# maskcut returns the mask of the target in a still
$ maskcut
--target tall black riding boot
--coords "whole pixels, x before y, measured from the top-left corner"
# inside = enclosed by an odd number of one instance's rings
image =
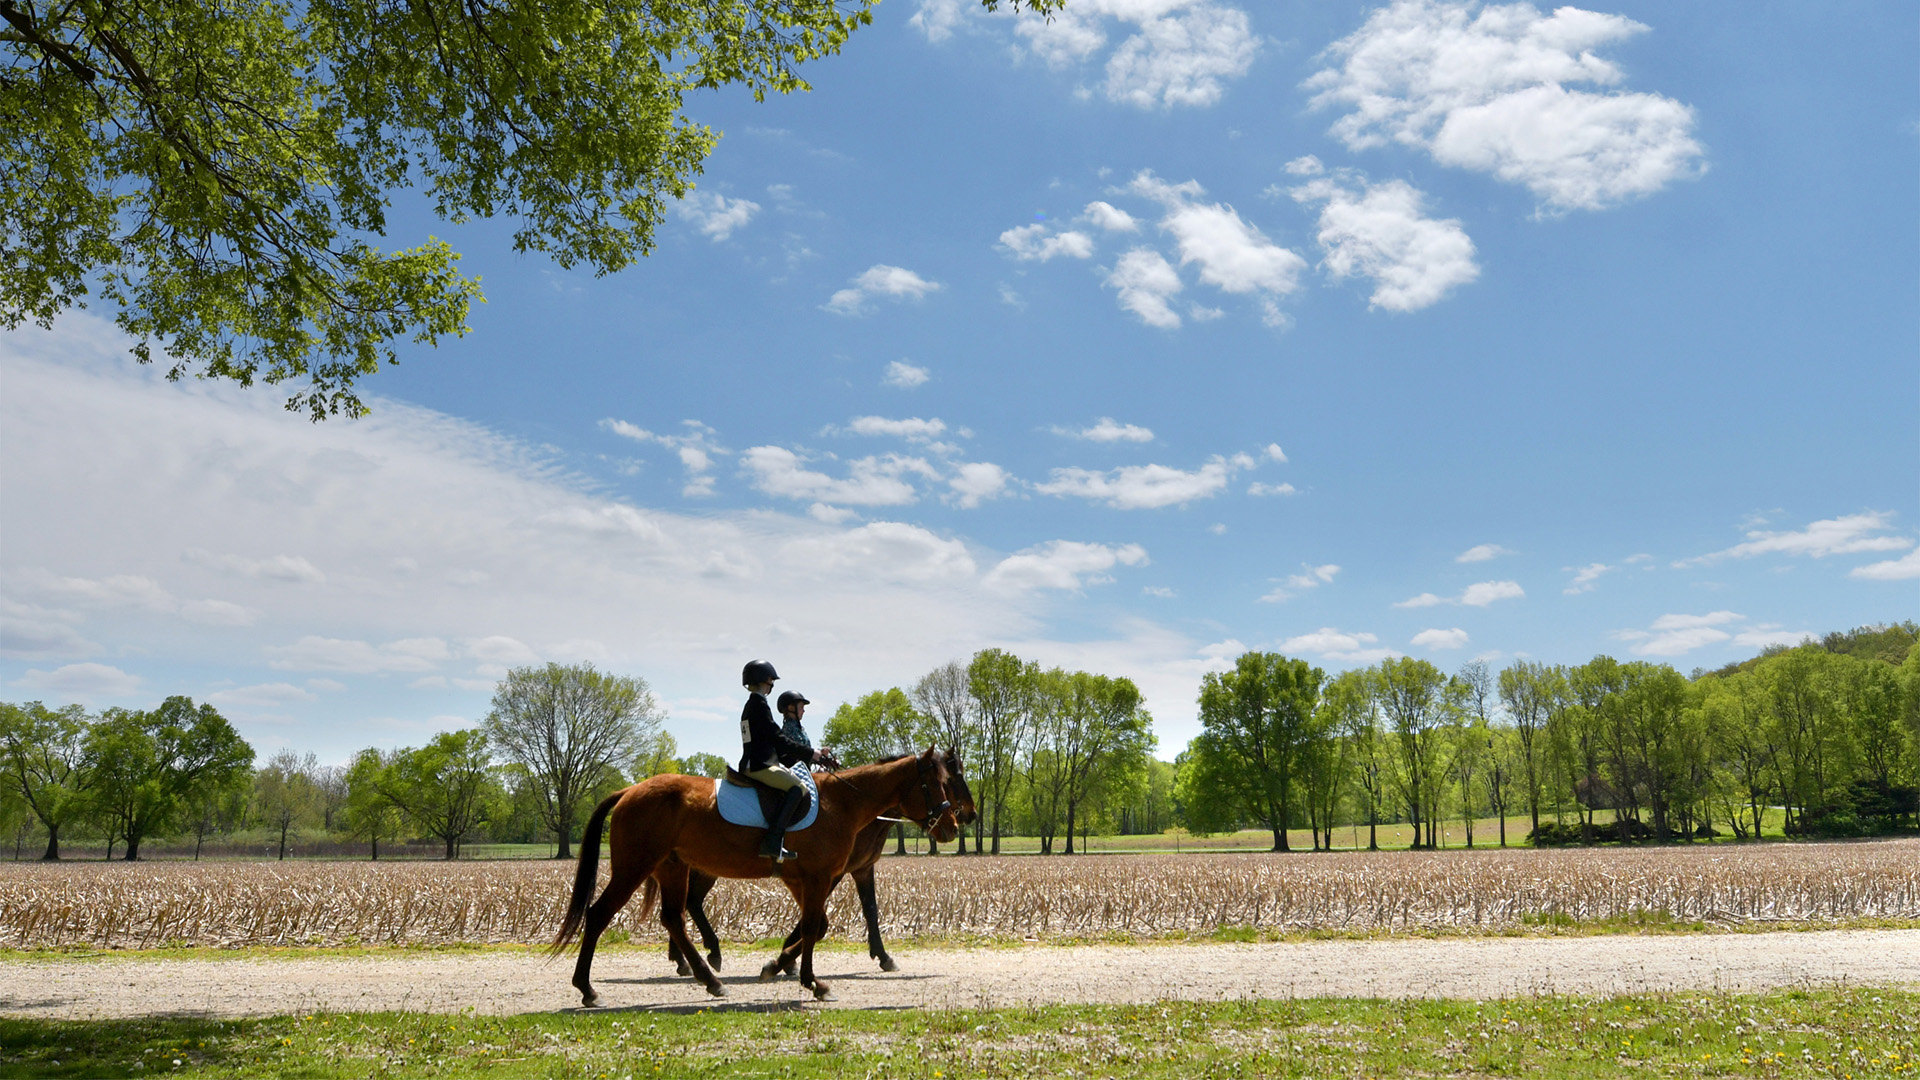
[[[805,793],[803,789],[796,787],[786,791],[780,806],[769,823],[759,853],[763,857],[772,858],[776,864],[796,858],[797,854],[783,847],[784,833],[790,824]]]

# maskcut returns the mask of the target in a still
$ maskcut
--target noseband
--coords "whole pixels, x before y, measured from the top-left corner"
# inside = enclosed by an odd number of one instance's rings
[[[931,762],[924,758],[917,759],[923,804],[928,810],[925,820],[918,826],[931,835],[936,820],[951,809],[951,801],[943,800],[935,806],[929,775],[938,766],[938,762]]]

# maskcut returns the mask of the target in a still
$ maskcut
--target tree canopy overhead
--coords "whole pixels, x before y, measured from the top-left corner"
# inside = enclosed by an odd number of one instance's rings
[[[878,0],[542,0],[220,0],[0,0],[0,325],[51,321],[95,292],[113,306],[142,363],[159,347],[172,378],[188,375],[294,385],[286,404],[315,418],[364,412],[354,380],[396,359],[392,342],[404,336],[426,343],[463,332],[480,283],[460,273],[457,253],[437,238],[390,250],[381,245],[392,193],[419,186],[448,221],[503,214],[516,218],[515,247],[609,274],[649,251],[669,201],[687,195],[719,135],[685,116],[686,93],[740,83],[756,96],[809,89],[797,66],[837,51]],[[1008,0],[1012,7],[1048,13],[1064,0]]]

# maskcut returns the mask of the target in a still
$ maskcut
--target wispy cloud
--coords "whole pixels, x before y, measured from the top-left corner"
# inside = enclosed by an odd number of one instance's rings
[[[940,283],[931,281],[908,269],[884,264],[877,264],[850,280],[849,286],[834,293],[824,307],[828,312],[848,316],[864,315],[870,308],[869,301],[877,297],[918,300],[943,288]]]
[[[1455,557],[1455,562],[1461,564],[1484,562],[1505,555],[1514,554],[1511,550],[1497,544],[1481,544],[1470,548]]]
[[[1419,608],[1443,605],[1458,605],[1476,607],[1485,607],[1499,600],[1524,598],[1525,593],[1522,587],[1515,581],[1489,581],[1468,585],[1458,596],[1444,597],[1431,593],[1424,593],[1393,605],[1397,608]]]
[[[882,378],[883,384],[902,389],[910,389],[926,384],[930,379],[929,368],[913,365],[901,360],[896,360],[889,363]]]
[[[1886,534],[1893,526],[1893,513],[1881,511],[1867,511],[1861,513],[1814,521],[1802,530],[1779,532],[1760,530],[1747,531],[1747,541],[1722,550],[1672,563],[1676,569],[1709,564],[1725,558],[1741,559],[1770,554],[1824,558],[1833,555],[1906,550],[1916,544],[1911,537]]]

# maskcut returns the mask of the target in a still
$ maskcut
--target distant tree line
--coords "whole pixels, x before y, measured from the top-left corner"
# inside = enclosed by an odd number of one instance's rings
[[[978,652],[968,663],[950,662],[928,672],[909,689],[877,690],[839,708],[826,724],[823,737],[844,763],[855,764],[935,746],[959,751],[979,812],[973,839],[974,851],[999,853],[1003,836],[1037,836],[1042,853],[1074,853],[1076,834],[1083,839],[1092,832],[1159,833],[1172,825],[1173,766],[1153,759],[1152,719],[1131,679],[1042,666],[997,648]],[[958,853],[967,853],[965,835],[958,840]]]
[[[1687,678],[1669,665],[1601,657],[1574,666],[1518,661],[1497,672],[1477,660],[1448,675],[1423,659],[1395,658],[1331,677],[1302,660],[1254,651],[1239,657],[1232,671],[1206,675],[1198,700],[1203,731],[1177,760],[1177,811],[1196,832],[1257,826],[1272,831],[1274,850],[1288,848],[1287,830],[1306,827],[1315,849],[1331,845],[1333,827],[1365,825],[1374,848],[1380,823],[1410,822],[1416,847],[1437,847],[1442,823],[1458,819],[1473,847],[1475,819],[1495,816],[1504,846],[1508,816],[1526,817],[1536,844],[1758,836],[1767,808],[1777,808],[1788,835],[1856,836],[1920,827],[1920,626],[1909,623],[1863,628]]]
[[[361,845],[376,860],[384,842],[429,840],[450,860],[468,843],[556,843],[559,856],[568,858],[583,806],[630,781],[664,771],[718,775],[725,762],[704,753],[681,759],[645,680],[599,672],[590,665],[516,668],[498,685],[488,717],[474,727],[439,733],[417,747],[363,749],[342,766],[321,766],[315,755],[283,750],[261,760],[213,706],[173,696],[152,711],[110,709],[93,716],[77,705],[53,710],[39,702],[0,705],[0,824],[18,856],[28,839],[43,840],[42,859],[60,859],[62,839],[104,840],[107,858],[139,859],[143,843],[153,839],[191,841],[197,858],[207,841],[247,836],[278,857],[315,840]]]

